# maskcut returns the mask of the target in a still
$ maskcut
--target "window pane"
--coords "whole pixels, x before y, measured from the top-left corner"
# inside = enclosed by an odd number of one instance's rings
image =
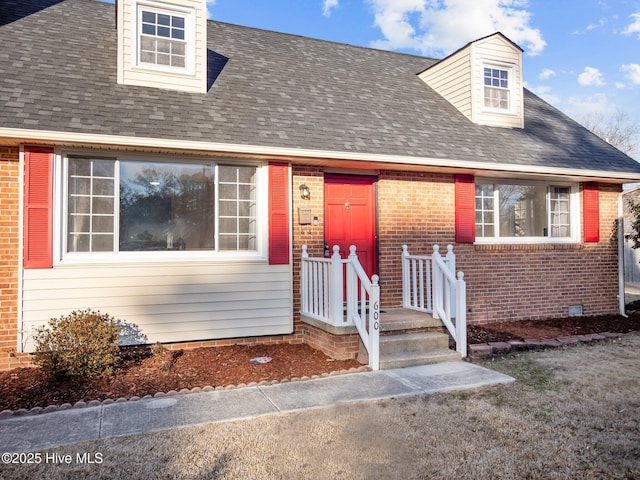
[[[146,23],[156,23],[156,14],[152,12],[147,11],[143,11],[142,14],[142,21]]]
[[[157,21],[158,25],[167,25],[165,26],[171,25],[171,17],[170,15],[162,14],[158,14],[157,17]]]
[[[75,196],[69,198],[69,213],[82,213],[86,214],[90,213],[91,201],[90,197]]]
[[[67,252],[113,251],[114,193],[115,188],[113,175],[115,162],[113,160],[72,158],[68,160],[67,186],[68,194],[67,202],[68,206],[67,221]],[[100,235],[94,234],[100,231]]]
[[[143,24],[142,27],[142,33],[146,35],[156,35],[156,29],[155,25]]]
[[[177,56],[173,55],[171,58],[171,66],[173,66],[183,68],[186,66],[186,61],[185,57]]]
[[[547,236],[546,186],[540,185],[497,185],[499,200],[500,237]]]
[[[67,243],[69,252],[90,252],[90,235],[86,234],[75,234],[69,233]]]
[[[220,183],[219,187],[220,209],[220,215],[219,224],[220,228],[219,245],[219,250],[256,250],[255,238],[256,234],[256,187],[255,183],[256,175],[256,167],[232,166],[219,166]]]
[[[476,234],[480,237],[491,237],[495,235],[494,222],[494,191],[493,193],[494,186],[490,184],[484,185],[480,184],[476,184],[475,188],[476,222]]]
[[[210,165],[122,161],[120,171],[120,250],[126,251],[141,250],[212,250],[214,246],[214,169]]]
[[[175,28],[185,29],[185,23],[184,18],[175,16],[172,16],[172,26]]]
[[[97,234],[92,236],[92,251],[99,252],[108,252],[113,251],[113,235],[103,235]]]
[[[112,179],[103,179],[97,178],[99,179],[94,179],[93,184],[93,193],[96,195],[102,195],[113,196],[114,192],[114,183]]]
[[[551,236],[556,237],[566,237],[570,236],[570,187],[550,187],[550,207],[551,213],[550,217],[551,223]]]

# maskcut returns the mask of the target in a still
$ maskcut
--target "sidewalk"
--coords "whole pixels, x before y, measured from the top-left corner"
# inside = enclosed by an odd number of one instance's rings
[[[464,361],[371,372],[348,374],[312,380],[242,388],[233,390],[171,395],[157,398],[66,410],[27,416],[15,416],[0,420],[0,452],[31,452],[86,441],[169,429],[213,422],[221,422],[323,407],[337,404],[475,388],[515,381],[510,377]]]

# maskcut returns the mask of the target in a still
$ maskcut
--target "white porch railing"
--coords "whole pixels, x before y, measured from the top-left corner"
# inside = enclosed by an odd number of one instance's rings
[[[377,274],[369,280],[357,257],[355,245],[350,247],[350,256],[346,259],[341,258],[338,245],[333,247],[333,254],[330,259],[309,257],[307,247],[303,244],[301,264],[301,314],[319,320],[334,326],[348,326],[355,325],[369,356],[369,366],[374,370],[379,370],[379,340],[380,294]],[[346,305],[343,299],[346,285]]]
[[[410,309],[431,313],[433,317],[442,321],[456,342],[456,349],[464,358],[467,353],[466,318],[466,286],[463,272],[455,273],[455,257],[451,244],[447,248],[447,253],[445,257],[440,254],[438,245],[434,245],[432,255],[411,255],[406,245],[403,245],[402,264],[403,286],[403,307]]]

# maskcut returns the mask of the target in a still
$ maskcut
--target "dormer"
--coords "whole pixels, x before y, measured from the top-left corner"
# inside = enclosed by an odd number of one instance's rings
[[[200,93],[207,93],[207,15],[206,0],[171,0],[164,2],[152,0],[117,0],[117,21],[118,53],[117,80],[119,84],[143,86]]]
[[[522,66],[522,49],[499,32],[470,43],[447,57],[431,66],[419,74],[420,78],[473,122],[478,124],[511,128],[524,128]]]

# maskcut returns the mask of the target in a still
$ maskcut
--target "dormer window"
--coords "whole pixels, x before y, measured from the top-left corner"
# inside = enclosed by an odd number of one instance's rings
[[[185,16],[160,13],[142,8],[141,16],[140,55],[140,62],[161,65],[184,68],[186,64]]]
[[[149,5],[142,1],[138,6],[138,66],[146,68],[154,68],[174,70],[178,72],[185,72],[192,68],[190,60],[190,51],[193,47],[193,13],[186,9],[167,10]]]
[[[487,108],[510,111],[510,91],[509,70],[505,68],[486,66],[484,68],[484,107]]]
[[[474,41],[442,60],[433,64],[419,74],[420,78],[434,90],[448,101],[470,120],[476,124],[509,128],[524,128],[524,100],[522,76],[522,49],[499,32],[487,37]]]
[[[117,64],[117,78],[119,84],[132,85],[198,93],[206,93],[208,88],[207,77],[207,0],[117,0],[118,55]]]

